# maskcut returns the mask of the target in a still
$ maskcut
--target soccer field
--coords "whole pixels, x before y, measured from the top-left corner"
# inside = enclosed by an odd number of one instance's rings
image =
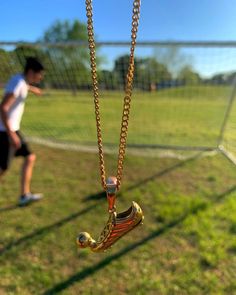
[[[124,179],[121,191],[117,199],[118,213],[128,208],[133,200],[139,203],[145,214],[144,225],[137,228],[115,244],[112,249],[103,254],[95,254],[86,249],[77,250],[75,240],[79,231],[88,231],[97,239],[107,219],[107,200],[101,189],[97,155],[49,148],[34,145],[33,147],[38,157],[33,180],[33,190],[44,193],[44,199],[40,202],[24,208],[17,208],[19,159],[15,160],[9,172],[0,187],[0,208],[1,228],[0,251],[0,294],[131,294],[235,294],[236,290],[235,280],[236,266],[236,221],[235,217],[236,203],[236,168],[221,155],[210,157],[196,157],[191,160],[183,161],[167,159],[127,156],[125,162]],[[106,158],[109,172],[113,173],[116,168],[116,156],[108,155]]]
[[[2,29],[0,46],[0,295],[236,295],[236,59],[235,14],[231,1],[182,1],[147,1],[135,0],[114,3],[102,1],[13,1],[1,1],[2,15],[0,22]]]
[[[116,243],[111,250],[101,254],[92,253],[87,249],[76,249],[76,235],[82,231],[88,231],[97,240],[108,218],[106,197],[100,185],[98,154],[63,150],[32,144],[37,157],[32,186],[34,192],[43,192],[44,200],[24,208],[17,207],[20,158],[13,161],[11,168],[0,185],[0,217],[1,227],[0,250],[0,294],[96,294],[138,295],[175,294],[236,294],[236,180],[236,167],[221,154],[207,155],[198,152],[190,158],[183,161],[173,158],[144,157],[127,154],[124,164],[124,175],[120,193],[117,198],[117,212],[125,211],[134,200],[142,207],[145,216],[144,224],[128,234]],[[157,93],[134,93],[128,143],[133,144],[167,144],[215,146],[218,138],[227,104],[226,89],[222,87],[212,89],[205,87],[190,91],[187,98],[183,89],[168,90]],[[38,98],[32,97],[28,98],[22,127],[25,135],[61,141],[84,143],[96,143],[95,119],[91,94],[86,92],[73,96],[60,92]],[[101,100],[101,110],[105,143],[117,144],[119,136],[119,127],[122,105],[120,93],[105,93]],[[116,154],[109,154],[105,156],[107,175],[115,175],[117,159]],[[229,120],[232,127],[235,111],[233,107]],[[229,135],[234,139],[234,128],[226,128]]]
[[[227,87],[198,86],[196,87],[182,87],[151,93],[133,93],[128,138],[128,144],[133,145],[169,145],[192,146],[201,146],[216,147],[231,92],[231,89]],[[96,134],[94,108],[92,93],[88,92],[79,92],[76,96],[66,93],[58,92],[38,98],[30,97],[27,102],[26,110],[23,122],[23,129],[28,136],[37,137],[59,141],[75,142],[81,144],[92,143],[96,143]],[[104,143],[117,144],[119,138],[123,99],[122,93],[103,92],[100,100],[102,131]]]

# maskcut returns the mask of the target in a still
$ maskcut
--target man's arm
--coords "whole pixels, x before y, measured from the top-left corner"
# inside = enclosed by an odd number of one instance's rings
[[[2,120],[3,123],[9,136],[11,143],[14,147],[16,149],[20,148],[21,144],[21,142],[18,136],[14,130],[13,132],[10,128],[9,122],[7,114],[10,108],[13,104],[15,101],[15,97],[13,93],[7,93],[3,98],[3,99],[0,105],[0,113]]]
[[[30,85],[29,84],[28,89],[29,91],[36,95],[42,95],[42,92],[40,88]]]

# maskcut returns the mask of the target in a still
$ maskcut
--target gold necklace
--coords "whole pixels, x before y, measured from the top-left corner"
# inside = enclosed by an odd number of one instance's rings
[[[136,202],[132,202],[131,207],[126,211],[117,214],[115,204],[116,193],[120,190],[123,169],[123,165],[125,154],[128,129],[129,117],[134,74],[134,56],[140,11],[140,4],[141,0],[134,0],[133,5],[132,27],[131,34],[131,43],[129,65],[126,80],[125,94],[123,108],[123,112],[121,124],[120,140],[119,147],[117,169],[116,177],[113,176],[106,179],[105,165],[101,131],[100,114],[99,100],[98,85],[96,63],[95,42],[94,37],[92,0],[86,0],[87,22],[88,40],[90,52],[91,73],[92,77],[93,87],[97,133],[98,147],[100,164],[101,180],[102,185],[107,194],[109,218],[107,223],[100,236],[97,242],[87,233],[85,232],[80,233],[77,239],[78,246],[82,248],[89,247],[94,251],[103,251],[110,247],[120,238],[139,224],[142,223],[144,217],[141,208]]]

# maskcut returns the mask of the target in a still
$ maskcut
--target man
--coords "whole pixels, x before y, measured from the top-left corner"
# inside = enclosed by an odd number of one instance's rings
[[[41,95],[41,90],[31,84],[38,84],[42,80],[44,68],[42,64],[34,57],[27,58],[23,74],[16,74],[7,83],[2,101],[0,105],[0,178],[6,172],[9,167],[10,161],[13,156],[24,156],[24,161],[22,169],[21,182],[21,194],[19,200],[19,205],[24,206],[43,197],[39,194],[32,194],[30,188],[32,173],[36,157],[34,153],[32,153],[20,132],[20,124],[24,109],[25,101],[29,91],[37,95]]]

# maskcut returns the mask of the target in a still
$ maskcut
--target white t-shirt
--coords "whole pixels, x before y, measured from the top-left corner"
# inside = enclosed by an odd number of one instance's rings
[[[7,115],[8,117],[10,128],[12,131],[16,131],[20,129],[20,125],[22,116],[24,111],[25,100],[27,96],[28,92],[28,86],[23,75],[21,74],[16,74],[9,80],[6,86],[5,90],[5,94],[9,93],[13,93],[15,98],[15,100],[13,104],[9,110]],[[2,121],[1,116],[0,117],[0,131],[5,131],[6,129]]]

